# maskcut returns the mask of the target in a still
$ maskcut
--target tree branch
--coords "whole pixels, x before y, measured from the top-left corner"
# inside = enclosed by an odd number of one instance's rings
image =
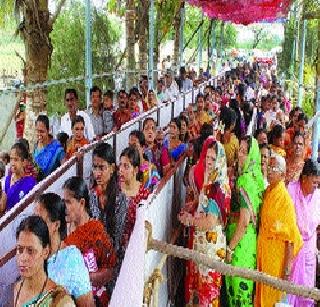
[[[204,19],[202,19],[199,24],[195,31],[194,31],[189,39],[185,45],[183,49],[184,52],[185,50],[188,46],[190,42],[191,42],[194,37],[198,32],[200,28],[204,23]]]
[[[316,12],[308,12],[303,14],[302,18],[305,20],[320,19],[320,11]]]
[[[23,62],[24,68],[26,66],[26,62],[24,58],[22,57],[20,53],[15,50],[15,53],[18,58],[21,58],[19,59]]]
[[[117,71],[121,65],[123,60],[125,57],[127,51],[127,47],[126,47],[121,55],[121,56],[118,63],[117,63],[115,71]]]
[[[66,2],[66,0],[60,0],[60,1],[57,6],[56,10],[53,16],[50,18],[49,23],[50,27],[52,27],[60,13],[62,9],[62,8]]]

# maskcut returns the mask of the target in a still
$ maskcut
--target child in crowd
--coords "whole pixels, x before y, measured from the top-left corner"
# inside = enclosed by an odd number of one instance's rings
[[[113,94],[112,90],[107,90],[103,95],[103,107],[104,111],[108,110],[109,111],[113,111]]]
[[[110,90],[109,90],[103,94],[103,109],[104,109],[103,113],[104,133],[105,134],[109,134],[112,130],[114,126],[113,116],[114,112],[113,103],[113,92]]]
[[[8,153],[6,152],[0,152],[0,162],[2,162],[4,164],[5,168],[5,175],[7,175],[10,167],[9,163],[10,161],[10,157]]]
[[[143,125],[143,133],[145,138],[145,142],[146,142],[144,150],[144,154],[147,158],[149,162],[153,163],[157,168],[159,173],[161,172],[161,165],[160,161],[161,153],[162,141],[159,147],[156,141],[156,123],[154,119],[150,117],[149,117],[144,120]]]
[[[0,187],[2,191],[4,189],[4,185],[5,171],[5,167],[4,163],[0,161]]]
[[[131,91],[129,95],[129,107],[131,115],[131,119],[132,119],[140,115],[140,109],[137,102],[137,94],[135,92]]]
[[[66,153],[67,150],[67,146],[69,138],[68,134],[64,132],[61,132],[57,134],[57,140],[58,140]]]
[[[7,176],[5,178],[4,190],[0,190],[0,214],[13,208],[20,200],[24,198],[35,185],[36,183],[36,179],[25,172],[25,166],[29,163],[30,155],[26,147],[21,143],[17,143],[12,146],[10,153],[10,169]]]

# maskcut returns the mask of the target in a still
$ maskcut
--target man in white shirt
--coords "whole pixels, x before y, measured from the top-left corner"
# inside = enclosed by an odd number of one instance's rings
[[[247,101],[252,101],[250,100],[255,99],[255,92],[253,88],[249,85],[248,86],[246,91],[246,95]]]
[[[164,90],[165,101],[175,101],[177,98],[179,94],[178,86],[177,85],[175,80],[173,80],[172,72],[170,71],[171,70],[167,71],[165,78],[165,92]]]
[[[76,115],[78,115],[82,116],[85,122],[85,131],[84,133],[86,138],[90,141],[92,141],[95,137],[93,126],[90,119],[89,115],[84,111],[78,110],[78,95],[76,90],[74,89],[67,89],[66,88],[64,97],[65,101],[65,104],[68,110],[68,112],[64,115],[61,118],[60,132],[64,132],[67,133],[71,138],[72,133],[71,124]]]
[[[192,80],[187,77],[187,75],[185,67],[181,67],[180,70],[180,90],[181,92],[185,92],[191,90],[193,86],[193,84]]]

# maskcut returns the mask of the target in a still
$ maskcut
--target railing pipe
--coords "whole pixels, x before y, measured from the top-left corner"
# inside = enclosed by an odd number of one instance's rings
[[[303,86],[304,76],[304,72],[305,52],[305,44],[307,28],[307,20],[304,20],[302,24],[302,31],[300,39],[299,56],[300,59],[299,64],[299,80],[298,99],[298,106],[301,107],[302,107],[303,97],[304,88]]]
[[[149,47],[148,67],[148,75],[149,85],[149,89],[153,89],[154,87],[154,76],[153,72],[154,64],[154,0],[150,0],[149,13],[149,44],[148,49]]]

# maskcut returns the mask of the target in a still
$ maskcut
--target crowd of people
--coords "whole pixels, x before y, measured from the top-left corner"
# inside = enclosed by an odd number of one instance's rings
[[[89,187],[81,177],[71,177],[63,183],[63,196],[53,193],[46,193],[39,196],[36,203],[34,215],[23,220],[17,230],[17,261],[21,278],[15,285],[14,294],[15,306],[26,306],[43,302],[48,306],[106,306],[110,299],[134,226],[138,204],[155,190],[160,181],[181,157],[188,157],[183,181],[187,188],[186,203],[177,217],[186,229],[185,246],[200,252],[217,261],[223,261],[238,267],[253,269],[312,288],[315,284],[317,227],[320,223],[320,169],[317,161],[311,160],[310,135],[307,124],[308,120],[300,107],[292,108],[276,78],[276,71],[270,66],[247,62],[225,72],[217,81],[215,86],[207,85],[192,104],[164,128],[159,128],[152,117],[145,118],[141,130],[131,130],[127,147],[122,151],[118,164],[112,145],[100,142],[92,152],[92,179]],[[0,202],[0,214],[10,210],[43,178],[47,176],[89,142],[119,128],[128,121],[166,101],[176,99],[181,91],[190,90],[194,84],[183,67],[176,81],[170,71],[158,82],[156,91],[148,89],[148,79],[142,76],[139,86],[128,93],[122,89],[117,95],[117,110],[114,106],[113,91],[103,93],[96,85],[90,90],[91,108],[88,112],[78,110],[78,95],[74,89],[66,89],[64,98],[68,111],[61,119],[61,131],[55,140],[50,134],[48,116],[40,115],[36,122],[37,142],[31,155],[27,140],[20,139],[13,146],[9,154],[2,153],[0,157],[3,164],[3,185]],[[273,306],[278,302],[287,300],[294,306],[313,306],[313,301],[286,294],[271,287],[238,277],[224,277],[214,270],[189,260],[185,269],[185,306]],[[253,136],[252,121],[256,123],[257,129]]]
[[[320,223],[320,174],[319,161],[311,160],[311,135],[307,117],[299,107],[291,108],[290,102],[285,96],[275,74],[269,67],[259,67],[254,63],[231,71],[209,95],[213,95],[213,102],[218,103],[219,124],[217,129],[213,131],[211,121],[206,125],[210,112],[208,93],[205,94],[205,113],[201,115],[203,108],[203,101],[200,95],[197,100],[197,111],[200,128],[200,137],[190,142],[195,149],[190,159],[185,180],[188,190],[186,205],[181,211],[179,218],[181,222],[188,230],[186,243],[187,247],[205,254],[214,260],[226,262],[238,267],[258,270],[270,275],[291,281],[297,284],[311,287],[315,286],[317,256],[317,228]],[[269,286],[238,277],[222,277],[219,272],[189,260],[186,265],[185,288],[185,306],[273,306],[277,303],[288,303],[292,306],[313,306],[313,300],[286,294]],[[247,132],[250,120],[254,114],[253,107],[258,107],[256,118],[257,129],[254,136]]]

